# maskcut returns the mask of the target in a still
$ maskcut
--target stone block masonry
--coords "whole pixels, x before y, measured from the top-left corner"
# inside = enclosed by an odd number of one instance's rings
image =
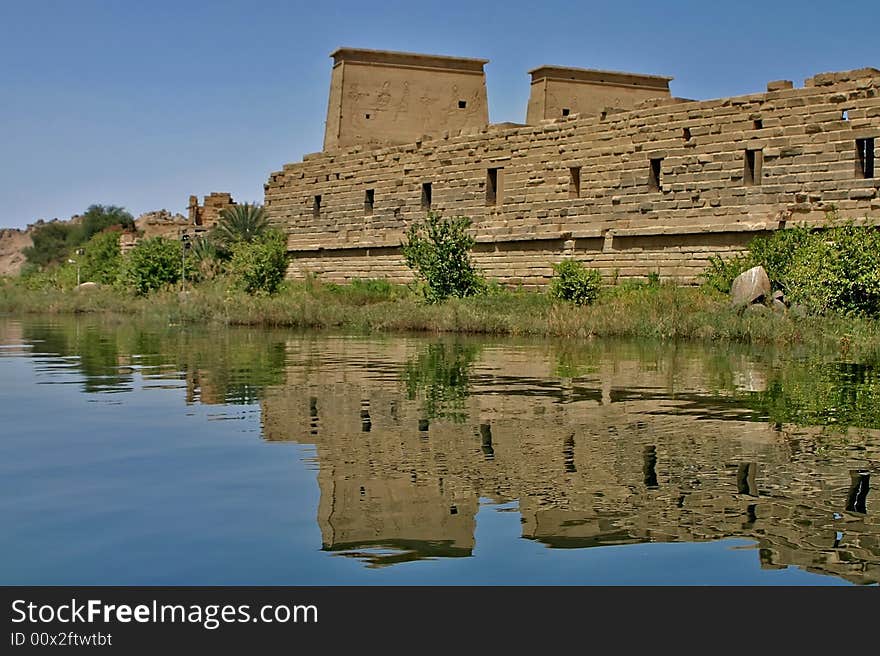
[[[507,124],[468,129],[406,144],[378,147],[362,145],[311,155],[272,174],[265,188],[266,207],[272,221],[287,233],[291,261],[288,273],[293,279],[314,273],[324,280],[341,282],[357,278],[384,278],[400,282],[411,279],[398,250],[407,226],[431,212],[472,217],[476,239],[475,260],[487,276],[507,284],[537,287],[548,283],[554,262],[570,256],[600,270],[607,280],[644,277],[653,272],[668,280],[693,284],[711,256],[741,253],[755,235],[801,223],[821,225],[832,210],[842,219],[866,219],[880,215],[875,163],[880,132],[880,70],[866,69],[812,76],[801,89],[783,81],[772,82],[764,93],[706,101],[661,98],[645,101],[632,109],[570,115],[525,126]]]
[[[188,206],[188,222],[194,226],[202,226],[206,228],[212,227],[217,224],[224,209],[230,209],[236,205],[229,193],[223,192],[214,192],[204,197],[203,205],[199,205],[197,196],[190,196]]]

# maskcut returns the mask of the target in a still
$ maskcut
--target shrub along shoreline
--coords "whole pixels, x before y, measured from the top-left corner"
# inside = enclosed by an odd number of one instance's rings
[[[668,284],[628,283],[602,289],[593,304],[581,306],[555,299],[548,293],[513,291],[490,287],[481,294],[464,298],[451,298],[440,304],[426,304],[418,290],[377,281],[359,281],[345,286],[312,281],[283,283],[274,295],[248,295],[221,278],[191,287],[183,294],[177,289],[166,289],[138,297],[110,287],[64,291],[57,289],[29,290],[9,280],[0,286],[0,313],[11,315],[34,314],[100,314],[112,319],[201,324],[240,325],[305,329],[336,329],[360,333],[383,332],[421,332],[554,337],[584,339],[611,337],[718,342],[737,342],[780,346],[801,345],[846,357],[880,359],[880,321],[872,318],[758,313],[733,309],[726,294]]]
[[[123,257],[116,233],[97,232],[77,251],[89,276],[107,284],[85,290],[69,283],[76,261],[57,262],[70,249],[50,240],[40,254],[55,261],[0,284],[0,313],[105,313],[171,322],[349,330],[358,332],[421,331],[580,338],[619,337],[672,340],[681,339],[787,345],[800,344],[849,356],[880,358],[880,229],[849,224],[830,225],[822,232],[805,228],[781,231],[753,240],[748,254],[726,261],[712,260],[702,288],[662,284],[656,274],[643,281],[602,288],[600,274],[571,259],[557,263],[547,293],[509,290],[482,278],[471,260],[470,218],[433,215],[409,227],[401,251],[416,280],[409,287],[378,280],[363,280],[340,286],[311,279],[303,282],[283,281],[287,263],[285,236],[270,228],[263,207],[244,205],[225,211],[212,234],[192,242],[145,238]],[[767,269],[773,287],[798,304],[780,314],[765,308],[733,308],[726,293],[737,274],[757,264]],[[102,206],[93,206],[96,226],[117,224],[119,217]]]

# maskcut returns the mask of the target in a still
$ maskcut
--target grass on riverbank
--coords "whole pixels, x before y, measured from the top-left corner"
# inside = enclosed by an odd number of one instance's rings
[[[359,332],[416,331],[583,338],[600,337],[622,337],[671,340],[731,341],[761,344],[801,344],[863,357],[880,357],[880,321],[839,317],[801,317],[737,312],[730,307],[726,295],[714,294],[701,289],[668,285],[627,284],[604,289],[595,303],[582,307],[556,301],[543,293],[496,290],[477,297],[450,300],[440,305],[427,305],[409,288],[371,280],[351,285],[324,284],[314,281],[285,283],[275,296],[252,296],[230,290],[224,280],[198,285],[183,298],[177,291],[156,292],[146,297],[135,297],[112,288],[75,291],[27,290],[10,280],[0,284],[0,312],[10,314],[40,313],[45,314],[101,313],[179,323],[202,323],[347,330]]]

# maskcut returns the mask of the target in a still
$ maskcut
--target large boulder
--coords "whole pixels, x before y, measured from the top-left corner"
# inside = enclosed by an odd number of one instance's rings
[[[734,306],[745,306],[769,297],[771,293],[771,285],[770,280],[763,266],[756,266],[742,273],[733,281],[730,293],[731,301]]]

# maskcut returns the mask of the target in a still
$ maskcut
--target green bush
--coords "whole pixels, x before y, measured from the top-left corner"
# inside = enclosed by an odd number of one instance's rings
[[[286,240],[283,234],[275,230],[269,230],[253,242],[238,241],[232,248],[232,257],[230,263],[230,269],[236,281],[236,284],[250,294],[274,294],[284,278],[287,266],[287,255]]]
[[[64,262],[72,245],[74,230],[72,224],[55,221],[38,226],[31,234],[33,245],[23,250],[27,263],[39,267],[44,267],[52,264]]]
[[[781,289],[791,301],[800,304],[813,313],[822,314],[832,312],[850,315],[880,316],[880,229],[875,226],[856,226],[851,223],[817,230],[801,227],[779,230],[768,236],[755,238],[751,243],[749,253],[726,260],[716,257],[710,258],[710,264],[703,276],[706,286],[722,292],[729,292],[733,280],[742,272],[754,266],[762,265],[767,272],[774,289]]]
[[[424,223],[413,223],[407,231],[405,240],[401,246],[403,257],[408,267],[414,271],[421,284],[421,292],[428,303],[439,303],[450,297],[466,297],[475,295],[483,289],[484,282],[477,272],[470,258],[470,250],[475,243],[473,237],[467,233],[472,221],[466,217],[455,217],[446,219],[435,213],[430,213]]]
[[[796,227],[776,231],[770,235],[755,238],[749,245],[749,255],[746,259],[747,265],[743,271],[757,265],[763,266],[775,289],[788,290],[790,271],[799,252],[814,241],[815,234],[807,227]]]
[[[80,269],[80,277],[82,281],[91,281],[106,284],[113,284],[118,280],[122,260],[119,242],[120,232],[116,230],[109,230],[95,235],[85,244],[82,256],[73,256],[79,259]]]
[[[578,305],[590,304],[597,298],[601,285],[601,276],[598,271],[585,268],[581,262],[569,258],[553,265],[554,274],[550,286],[550,294],[553,298],[572,302]]]
[[[782,230],[778,230],[767,236],[760,236],[753,239],[749,246],[749,252],[725,260],[718,256],[710,256],[708,269],[702,274],[705,287],[725,293],[729,293],[734,279],[745,271],[755,266],[763,266],[769,277],[774,289],[788,290],[789,273],[798,252],[811,241],[813,233],[807,227],[794,227]]]
[[[349,284],[341,284],[327,283],[325,288],[345,304],[361,306],[391,301],[408,294],[407,288],[402,286],[396,286],[383,279],[352,279]]]
[[[154,237],[140,242],[124,257],[121,275],[121,283],[137,294],[142,295],[180,281],[182,265],[182,244],[178,241],[160,237]],[[193,275],[191,260],[188,257],[185,264],[188,278]]]
[[[81,220],[74,230],[73,241],[75,246],[87,242],[95,235],[111,227],[119,226],[122,230],[133,231],[135,227],[133,216],[123,208],[118,206],[93,204],[84,213]]]
[[[822,314],[833,312],[849,315],[880,316],[880,229],[873,227],[858,227],[850,224],[833,228],[815,234],[796,251],[792,264],[786,274],[787,294],[792,301],[801,304],[813,313]]]
[[[719,256],[710,256],[707,269],[702,275],[704,287],[724,293],[729,293],[735,278],[743,272],[753,266],[750,254],[746,255],[738,255],[725,260]]]
[[[134,221],[131,215],[121,207],[114,206],[90,205],[78,223],[55,221],[36,227],[32,234],[33,246],[25,249],[24,253],[28,263],[41,267],[53,264],[63,264],[74,250],[87,242],[95,235],[111,227],[117,226],[123,230],[134,230]]]
[[[76,267],[66,263],[64,264],[55,264],[44,267],[28,264],[21,270],[18,281],[24,288],[33,291],[45,291],[55,289],[72,289],[76,284]]]

